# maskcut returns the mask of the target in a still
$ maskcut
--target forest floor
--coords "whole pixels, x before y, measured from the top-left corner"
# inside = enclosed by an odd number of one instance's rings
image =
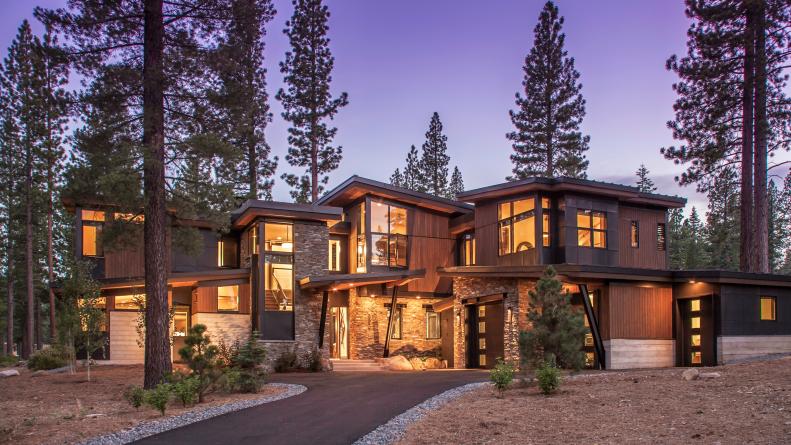
[[[143,365],[129,366],[96,366],[91,369],[91,381],[87,382],[87,374],[82,367],[73,376],[66,373],[32,377],[32,371],[20,367],[14,368],[20,371],[20,375],[0,379],[0,443],[12,443],[16,445],[50,443],[74,443],[96,436],[131,427],[144,421],[161,419],[159,412],[149,407],[133,408],[123,397],[124,390],[130,385],[143,386]],[[225,403],[273,395],[284,389],[267,385],[260,392],[256,394],[236,394],[214,393],[208,395],[205,402],[189,408],[183,408],[180,403],[170,403],[165,416],[173,416],[192,410],[200,410]]]
[[[781,359],[700,369],[701,372],[717,372],[721,377],[688,381],[682,379],[682,368],[593,373],[564,379],[559,392],[550,396],[543,396],[535,386],[509,389],[501,399],[490,389],[482,389],[460,397],[410,426],[400,444],[474,443],[478,444],[493,443],[556,444],[565,443],[661,443],[778,444],[791,442],[791,356]]]

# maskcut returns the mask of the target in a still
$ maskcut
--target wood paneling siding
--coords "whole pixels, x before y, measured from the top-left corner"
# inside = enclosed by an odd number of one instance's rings
[[[455,265],[455,239],[451,236],[449,228],[449,217],[417,208],[409,212],[410,217],[408,234],[409,238],[409,249],[408,258],[410,270],[426,269],[425,278],[412,281],[408,285],[408,291],[425,292],[451,293],[452,279],[439,277],[436,268]]]
[[[610,283],[606,288],[599,310],[600,328],[603,339],[673,339],[673,295],[671,286],[640,286],[616,283]]]
[[[633,207],[621,205],[619,209],[619,219],[618,223],[619,237],[619,266],[656,269],[666,269],[666,251],[657,251],[657,224],[666,223],[666,211],[662,209],[654,209]],[[639,247],[635,248],[631,246],[631,227],[632,221],[638,221]]]
[[[218,312],[217,305],[218,293],[216,284],[209,286],[200,286],[193,290],[192,305],[192,313],[213,313]],[[239,313],[249,314],[251,310],[251,302],[250,287],[249,283],[234,283],[230,284],[218,284],[221,285],[239,285]]]

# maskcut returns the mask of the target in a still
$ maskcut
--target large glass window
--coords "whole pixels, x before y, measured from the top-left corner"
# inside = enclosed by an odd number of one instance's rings
[[[437,339],[441,337],[440,328],[440,315],[436,312],[430,309],[426,309],[426,339]]]
[[[116,295],[114,298],[114,310],[138,310],[145,301],[145,294],[130,294],[126,295]]]
[[[606,233],[607,225],[607,218],[605,212],[600,212],[588,210],[577,210],[577,218],[578,246],[583,247],[591,247],[603,249],[607,247]]]
[[[476,245],[475,238],[474,234],[469,233],[462,236],[460,240],[459,251],[459,264],[463,266],[470,266],[476,264]]]
[[[366,231],[365,227],[366,221],[365,203],[360,204],[360,217],[357,225],[356,264],[356,273],[364,273],[366,270],[367,257],[366,242]]]
[[[551,246],[550,226],[551,202],[550,199],[545,197],[541,199],[542,205],[542,246],[547,247]]]
[[[226,311],[239,312],[239,285],[232,285],[230,286],[220,286],[217,288],[218,298],[217,303],[218,311]]]
[[[373,249],[371,261],[372,265],[396,267],[407,267],[407,248],[408,244],[407,231],[407,209],[379,202],[371,202],[371,237]]]
[[[266,223],[264,228],[265,236],[265,250],[272,252],[293,252],[293,226],[290,224]]]
[[[264,268],[265,296],[264,311],[293,311],[294,276],[293,265],[293,228],[291,224],[273,223],[265,223],[264,232],[264,245],[265,249]]]
[[[328,270],[333,271],[341,271],[341,244],[340,240],[329,240],[329,247]]]
[[[535,208],[535,198],[530,198],[502,203],[498,205],[499,249],[499,255],[505,255],[531,249],[535,247],[536,243]]]
[[[402,339],[402,316],[403,308],[400,306],[398,306],[395,311],[392,324],[391,331],[391,339]],[[391,308],[388,306],[387,312],[388,320],[390,316],[390,312]]]
[[[103,226],[105,219],[105,213],[102,211],[88,210],[81,210],[82,228],[82,256],[101,257],[103,256],[102,234]]]
[[[760,320],[765,321],[772,321],[776,320],[776,297],[767,297],[765,296],[760,298]]]

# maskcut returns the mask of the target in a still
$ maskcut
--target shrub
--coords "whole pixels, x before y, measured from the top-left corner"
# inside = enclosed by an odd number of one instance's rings
[[[515,369],[513,365],[506,363],[501,359],[498,359],[496,366],[490,371],[490,378],[498,391],[498,395],[501,397],[512,381],[515,373]]]
[[[218,388],[226,392],[235,392],[239,391],[239,383],[241,374],[240,369],[229,367],[223,369],[223,374],[218,380],[216,384]]]
[[[254,332],[243,344],[236,343],[230,361],[232,368],[238,372],[232,373],[228,376],[228,383],[233,383],[232,390],[247,393],[258,393],[265,380],[266,374],[261,368],[266,356],[266,349],[258,343],[257,339],[258,335]]]
[[[138,409],[144,404],[146,392],[143,388],[131,385],[126,388],[123,394],[124,399],[128,401],[134,408]]]
[[[184,338],[185,346],[179,350],[179,354],[186,363],[199,383],[198,398],[198,402],[202,402],[204,396],[211,388],[214,383],[222,374],[220,361],[218,359],[219,350],[216,346],[211,344],[210,336],[205,335],[206,326],[202,324],[196,324],[190,328],[188,335]]]
[[[195,403],[198,399],[198,395],[200,387],[200,380],[195,376],[186,376],[171,384],[171,389],[176,398],[181,401],[182,405],[186,407]]]
[[[536,376],[540,390],[546,395],[553,393],[560,387],[560,372],[553,362],[543,362],[537,369]]]
[[[297,368],[297,356],[296,352],[292,350],[293,351],[285,351],[279,356],[274,365],[275,371],[279,373],[286,372],[293,370]]]
[[[159,411],[164,416],[171,393],[171,384],[165,383],[160,383],[153,389],[147,390],[145,391],[144,402],[147,406],[151,407]]]
[[[6,367],[13,366],[17,364],[19,360],[16,356],[8,355],[0,355],[0,367]]]
[[[318,348],[314,348],[310,351],[305,353],[304,363],[306,364],[308,370],[312,372],[318,372],[322,370],[321,356],[320,352]]]
[[[60,347],[53,346],[53,347],[46,348],[36,352],[30,357],[27,363],[28,368],[32,370],[48,370],[63,367],[67,364],[65,355],[63,349]]]

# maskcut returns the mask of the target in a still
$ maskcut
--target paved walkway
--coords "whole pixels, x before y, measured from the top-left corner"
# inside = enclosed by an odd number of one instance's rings
[[[221,416],[144,439],[136,443],[148,444],[349,444],[401,413],[426,399],[457,386],[489,379],[485,371],[447,371],[351,373],[291,374],[273,376],[270,381],[303,384],[309,390],[297,396]]]

